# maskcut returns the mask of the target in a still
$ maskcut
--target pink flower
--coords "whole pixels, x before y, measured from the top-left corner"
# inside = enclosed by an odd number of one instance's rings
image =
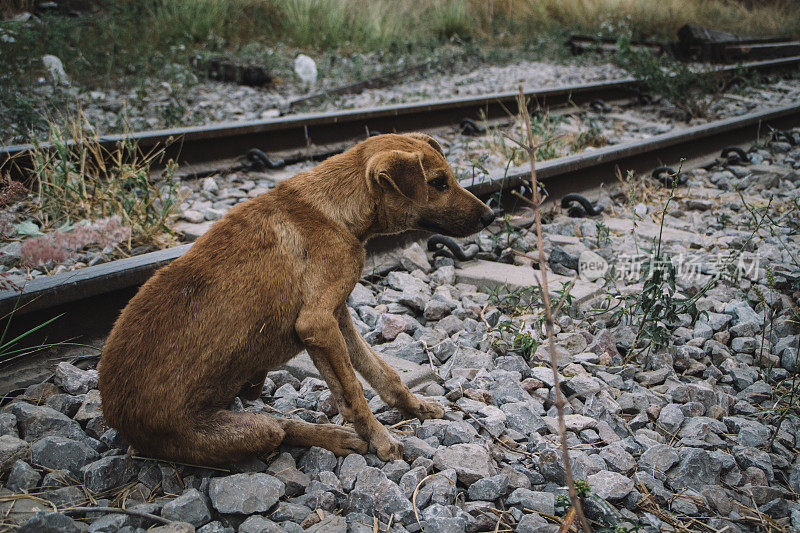
[[[28,266],[37,267],[51,263],[61,263],[76,256],[79,251],[89,245],[96,245],[102,248],[109,246],[114,246],[130,238],[131,229],[122,223],[121,217],[114,215],[114,216],[75,226],[71,230],[52,232],[40,237],[30,238],[24,241],[20,251],[21,263]]]

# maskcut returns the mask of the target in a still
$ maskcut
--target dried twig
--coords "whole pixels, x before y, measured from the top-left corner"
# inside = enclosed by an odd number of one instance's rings
[[[544,249],[538,187],[535,164],[535,150],[533,142],[533,134],[522,87],[520,87],[519,94],[518,108],[523,115],[528,139],[526,149],[530,160],[531,176],[531,187],[533,192],[532,205],[534,210],[542,290],[542,297],[545,310],[545,324],[549,347],[550,362],[554,378],[554,384],[559,432],[568,490],[572,505],[575,509],[578,520],[584,532],[588,533],[592,531],[584,515],[580,500],[575,489],[566,436],[566,428],[564,418],[564,407],[566,400],[563,395],[560,386],[553,322],[553,316],[547,281],[547,265]]]
[[[428,475],[421,480],[417,485],[414,490],[412,496],[412,505],[416,520],[421,532],[424,533],[424,529],[421,524],[416,503],[416,498],[421,487],[424,482],[431,478],[441,476],[448,480],[452,485],[456,485],[449,477],[445,476],[441,473],[437,473]]]
[[[73,514],[83,514],[89,512],[97,513],[122,514],[150,520],[161,524],[168,525],[172,523],[172,521],[153,514],[135,510],[112,507],[104,507],[78,507],[66,509],[63,512],[68,515]]]

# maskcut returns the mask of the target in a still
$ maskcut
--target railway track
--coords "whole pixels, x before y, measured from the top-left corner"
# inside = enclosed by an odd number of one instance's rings
[[[163,163],[171,159],[180,165],[184,174],[202,175],[238,164],[250,149],[257,148],[271,155],[276,153],[287,162],[306,159],[312,156],[329,155],[341,149],[343,144],[376,132],[398,132],[428,129],[455,124],[467,119],[477,120],[503,118],[517,112],[517,92],[505,92],[442,100],[331,112],[302,114],[262,120],[148,131],[127,135],[105,135],[101,137],[101,147],[110,149],[123,139],[133,141],[144,153],[156,147],[164,147]],[[640,94],[641,82],[632,77],[579,85],[559,86],[528,91],[523,94],[532,110],[539,107],[550,109],[599,101],[610,103],[631,99]],[[800,55],[784,58],[752,62],[718,68],[705,72],[709,76],[731,77],[746,71],[768,72],[796,68],[800,65]],[[7,168],[14,177],[24,177],[25,169],[31,167],[30,154],[32,145],[12,145],[0,148],[0,167]]]
[[[35,279],[27,283],[21,292],[13,291],[0,292],[0,316],[14,315],[5,337],[9,340],[58,316],[59,318],[25,339],[29,344],[64,341],[83,342],[104,336],[122,308],[154,271],[184,253],[191,245],[187,244],[168,249]],[[751,113],[637,141],[609,146],[591,151],[549,160],[538,163],[537,170],[551,200],[557,200],[569,193],[583,191],[616,181],[617,173],[631,170],[639,174],[664,165],[687,168],[696,168],[714,163],[723,148],[730,146],[745,148],[774,130],[782,130],[800,125],[800,104]],[[45,361],[59,356],[56,349],[13,361],[0,361],[6,381],[0,380],[0,393],[7,394],[19,386],[41,380]],[[501,193],[510,204],[517,199],[507,193],[529,180],[529,170],[525,165],[475,181],[462,183],[471,191],[484,198]],[[369,252],[377,255],[423,236],[417,233],[372,239],[367,246]]]

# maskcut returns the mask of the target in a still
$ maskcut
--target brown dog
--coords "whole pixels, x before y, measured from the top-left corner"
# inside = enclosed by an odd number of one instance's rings
[[[116,322],[105,345],[99,367],[104,417],[140,452],[156,457],[205,464],[228,462],[271,451],[281,443],[322,446],[340,455],[371,450],[384,460],[401,458],[402,446],[371,413],[353,367],[373,386],[387,404],[420,419],[443,416],[442,406],[417,399],[402,382],[397,373],[377,355],[355,329],[345,302],[361,275],[364,262],[363,242],[373,234],[399,232],[413,228],[465,237],[489,224],[495,218],[489,208],[457,183],[438,143],[424,133],[378,135],[277,185],[273,190],[235,206],[181,257],[157,272],[128,304]],[[259,398],[267,372],[290,360],[305,347],[333,393],[341,413],[356,429],[330,424],[322,425],[260,413],[231,411],[226,408],[237,395],[250,400]]]

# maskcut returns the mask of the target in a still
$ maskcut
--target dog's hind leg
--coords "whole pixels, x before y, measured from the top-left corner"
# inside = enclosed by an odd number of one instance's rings
[[[376,353],[356,330],[346,306],[342,306],[337,313],[339,326],[346,343],[351,362],[355,368],[370,384],[387,404],[398,409],[408,416],[415,417],[421,420],[429,418],[441,418],[445,412],[437,402],[423,401],[416,397],[402,381],[397,372]]]
[[[205,419],[199,419],[193,429],[176,432],[172,437],[159,441],[161,450],[152,450],[152,454],[166,458],[200,464],[219,464],[239,461],[255,455],[261,455],[270,452],[282,443],[301,446],[315,445],[329,449],[338,455],[346,455],[353,452],[366,453],[367,443],[352,429],[331,424],[314,424],[299,420],[274,417],[263,413],[239,412],[220,410]]]

